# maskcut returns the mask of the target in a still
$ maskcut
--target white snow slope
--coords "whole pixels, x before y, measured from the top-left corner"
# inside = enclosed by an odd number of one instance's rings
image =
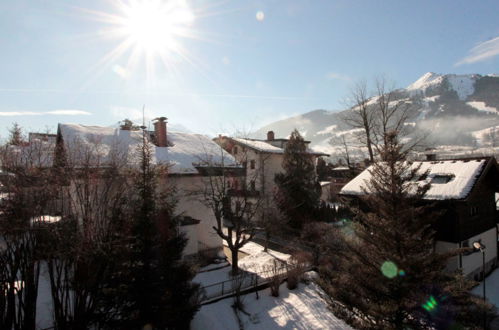
[[[249,315],[243,313],[239,313],[241,321],[245,330],[256,329],[353,329],[343,321],[330,312],[327,304],[320,296],[321,289],[314,283],[307,285],[300,283],[298,288],[294,290],[288,290],[285,283],[280,286],[280,297],[271,297],[269,288],[259,292],[259,299],[256,299],[256,293],[251,293],[243,296],[244,308]],[[240,328],[232,306],[234,299],[228,298],[215,303],[203,306],[197,313],[191,323],[191,330],[231,330]]]

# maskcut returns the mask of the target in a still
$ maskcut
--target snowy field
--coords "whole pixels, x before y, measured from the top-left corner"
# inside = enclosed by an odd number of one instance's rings
[[[280,286],[280,297],[271,297],[269,288],[259,292],[259,299],[256,299],[256,293],[251,293],[243,296],[244,309],[247,314],[239,313],[244,329],[352,329],[343,321],[334,316],[329,310],[327,304],[320,296],[321,289],[313,283],[307,285],[300,283],[298,288],[294,290],[288,290],[285,283]],[[239,329],[240,327],[232,307],[233,299],[229,298],[204,306],[197,312],[191,324],[191,330],[208,330],[215,329],[220,330]]]

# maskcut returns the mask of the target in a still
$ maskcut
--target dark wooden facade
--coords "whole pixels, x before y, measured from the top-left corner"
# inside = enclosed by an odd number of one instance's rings
[[[432,201],[437,209],[443,211],[436,225],[437,233],[436,240],[458,243],[466,240],[474,236],[496,227],[498,223],[498,215],[495,197],[495,193],[499,191],[499,175],[498,166],[494,158],[491,157],[486,159],[486,163],[481,173],[475,182],[470,192],[466,198],[459,200]]]

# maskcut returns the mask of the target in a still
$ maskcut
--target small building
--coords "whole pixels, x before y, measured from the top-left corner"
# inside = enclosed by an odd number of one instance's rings
[[[273,197],[277,187],[274,179],[276,174],[284,172],[283,165],[284,151],[289,139],[275,138],[273,131],[268,131],[266,140],[220,136],[213,140],[218,144],[235,158],[238,163],[242,164],[245,169],[245,176],[235,178],[231,185],[232,190],[236,193],[242,191],[248,191],[253,194],[255,198],[260,198],[260,205],[265,209],[273,208],[274,204]],[[307,146],[307,152],[317,166],[317,159],[321,156],[327,156],[327,154],[316,152],[309,148],[310,141],[304,141]]]
[[[498,259],[498,213],[496,203],[496,195],[499,191],[499,177],[498,166],[493,156],[473,159],[459,159],[436,161],[426,161],[414,162],[412,166],[420,166],[418,173],[420,173],[419,182],[423,184],[430,183],[430,188],[423,198],[443,212],[435,224],[436,233],[435,250],[441,252],[464,247],[472,247],[474,242],[479,242],[486,246],[485,253],[485,261],[486,273],[496,267]],[[450,272],[461,268],[464,275],[477,279],[481,277],[482,265],[482,255],[478,253],[459,254],[460,255],[451,259],[447,268]],[[365,194],[366,184],[371,178],[371,168],[367,168],[342,188],[340,195],[347,197],[354,198]]]
[[[145,139],[151,150],[152,163],[164,165],[168,168],[167,177],[161,178],[160,187],[167,184],[175,187],[177,200],[176,212],[182,216],[181,231],[185,233],[189,241],[183,255],[194,255],[198,253],[214,254],[222,249],[222,241],[212,228],[217,224],[212,210],[203,203],[200,193],[204,188],[203,178],[207,172],[200,169],[199,164],[207,161],[212,166],[224,167],[226,170],[241,171],[242,169],[231,155],[224,151],[208,137],[200,134],[182,133],[167,131],[166,117],[159,117],[154,124],[154,131],[141,130],[130,125],[123,125],[119,128],[81,125],[75,124],[58,124],[56,161],[60,161],[64,157],[71,157],[78,162],[81,150],[90,151],[95,157],[95,167],[106,166],[109,162],[116,161],[116,157],[125,162],[127,167],[133,167],[138,165],[140,161],[138,154],[140,147]],[[201,168],[206,170],[206,166]]]

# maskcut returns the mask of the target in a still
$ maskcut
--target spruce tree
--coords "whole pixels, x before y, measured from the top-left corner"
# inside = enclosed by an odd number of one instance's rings
[[[151,163],[151,148],[146,137],[139,151],[140,167],[134,176],[134,185],[135,191],[130,204],[132,208],[127,248],[116,256],[122,261],[116,265],[106,290],[107,295],[106,310],[110,310],[109,305],[114,306],[115,313],[104,323],[108,328],[140,329],[148,325],[153,329],[188,329],[190,321],[198,308],[196,299],[198,287],[190,282],[194,274],[188,264],[182,260],[182,252],[188,240],[178,231],[178,221],[174,215],[175,201],[173,197],[173,190],[158,192],[158,186],[161,170]]]
[[[9,130],[10,135],[7,144],[12,145],[20,146],[23,142],[23,137],[22,130],[18,123],[14,122]]]
[[[304,139],[296,129],[292,133],[285,147],[283,161],[283,165],[284,173],[280,173],[275,176],[275,181],[278,187],[278,191],[275,197],[280,210],[288,220],[289,226],[293,229],[298,230],[302,228],[304,224],[308,223],[314,220],[320,197],[320,187],[316,179],[315,169],[313,156],[307,152],[307,148]]]
[[[340,246],[332,260],[333,267],[322,267],[322,283],[332,298],[334,307],[353,322],[357,328],[384,329],[420,329],[435,328],[442,329],[459,326],[474,326],[480,324],[479,300],[469,295],[470,283],[461,276],[443,271],[449,259],[459,251],[440,254],[434,250],[434,231],[432,226],[439,215],[422,200],[429,186],[420,186],[416,184],[419,175],[417,166],[411,166],[398,142],[396,133],[391,133],[387,138],[387,143],[382,156],[385,161],[374,163],[371,169],[372,179],[366,183],[365,195],[351,205],[351,209],[355,216],[350,228],[344,228]]]

